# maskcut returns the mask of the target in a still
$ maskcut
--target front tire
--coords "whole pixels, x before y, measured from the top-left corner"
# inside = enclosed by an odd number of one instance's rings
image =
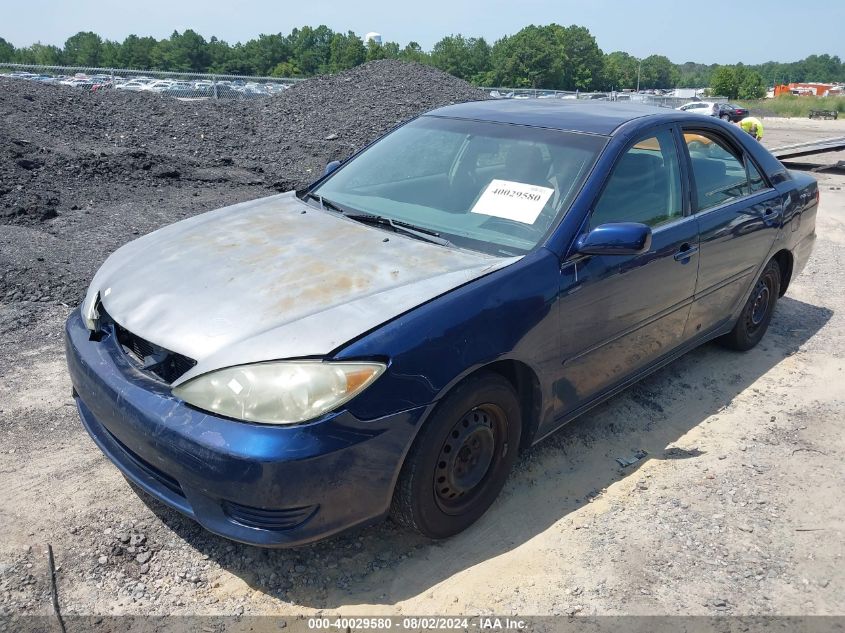
[[[770,261],[766,266],[754,287],[732,331],[718,340],[725,346],[740,351],[745,351],[749,350],[758,344],[767,330],[772,317],[777,299],[780,293],[781,279],[781,273],[779,265],[774,261]]]
[[[418,435],[406,459],[395,488],[391,512],[393,520],[428,537],[438,539],[450,537],[464,530],[482,516],[499,494],[516,459],[522,430],[522,424],[518,396],[510,383],[497,373],[485,371],[471,377],[446,395]]]
[[[727,122],[730,122],[730,115],[726,114],[722,114],[721,117],[721,119]]]

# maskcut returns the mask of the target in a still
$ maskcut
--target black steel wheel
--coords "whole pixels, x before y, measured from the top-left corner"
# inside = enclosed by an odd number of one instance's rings
[[[732,331],[719,340],[726,346],[741,351],[746,351],[756,346],[763,337],[768,327],[772,317],[775,305],[780,293],[781,273],[779,265],[774,261],[770,261],[754,286]]]
[[[464,381],[445,397],[420,432],[407,456],[394,492],[391,515],[394,520],[431,538],[444,538],[460,532],[476,521],[491,505],[501,490],[516,458],[521,434],[521,419],[518,397],[511,384],[501,376],[492,372],[482,372]]]

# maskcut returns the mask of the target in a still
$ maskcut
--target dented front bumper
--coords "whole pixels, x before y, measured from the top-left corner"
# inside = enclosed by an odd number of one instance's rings
[[[193,408],[173,396],[168,385],[153,379],[130,363],[112,334],[93,341],[77,309],[66,323],[66,353],[77,406],[85,427],[98,446],[132,482],[167,505],[191,517],[212,532],[245,543],[266,546],[288,546],[304,544],[377,519],[387,514],[398,471],[424,409],[405,411],[376,420],[360,421],[344,410],[301,425],[281,426],[254,424],[218,417]]]

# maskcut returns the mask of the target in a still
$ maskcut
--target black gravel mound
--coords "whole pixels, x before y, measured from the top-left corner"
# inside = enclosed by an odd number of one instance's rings
[[[446,104],[486,98],[485,93],[463,81],[428,66],[387,60],[372,62],[343,73],[306,80],[277,96],[247,101],[180,101],[155,94],[117,91],[86,92],[73,88],[0,78],[0,301],[78,303],[92,274],[109,253],[128,240],[176,220],[228,204],[303,186],[317,178],[328,161],[345,157],[393,127],[417,114]]]

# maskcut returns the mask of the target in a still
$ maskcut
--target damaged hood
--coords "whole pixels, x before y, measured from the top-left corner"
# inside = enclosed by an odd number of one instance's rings
[[[198,364],[174,384],[215,369],[252,362],[325,355],[354,338],[424,302],[517,260],[438,246],[362,224],[307,205],[290,192],[224,208],[173,224],[125,245],[109,257],[94,277],[83,305],[83,314],[89,314],[97,295],[111,317],[130,332],[164,348],[196,360]]]

